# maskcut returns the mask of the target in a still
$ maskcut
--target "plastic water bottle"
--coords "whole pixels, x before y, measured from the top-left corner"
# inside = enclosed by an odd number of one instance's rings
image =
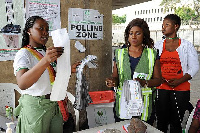
[[[7,126],[6,133],[12,133],[12,128],[11,130],[10,125],[13,123],[6,123]]]

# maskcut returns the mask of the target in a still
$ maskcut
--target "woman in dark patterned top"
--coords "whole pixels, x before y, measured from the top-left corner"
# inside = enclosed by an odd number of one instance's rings
[[[200,99],[199,99],[196,105],[195,111],[193,117],[193,119],[189,129],[189,133],[200,133]]]

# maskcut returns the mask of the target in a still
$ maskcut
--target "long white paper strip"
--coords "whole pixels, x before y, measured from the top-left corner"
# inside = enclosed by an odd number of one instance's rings
[[[77,79],[76,84],[76,94],[75,98],[74,107],[75,108],[78,110],[82,110],[83,109],[85,110],[89,103],[93,102],[92,101],[88,93],[88,87],[84,77],[83,76],[83,69],[85,65],[89,62],[94,60],[97,59],[97,56],[93,55],[89,55],[87,56],[82,60],[80,65],[76,68],[77,73],[76,74]]]
[[[57,60],[57,71],[56,76],[52,90],[50,98],[51,101],[57,101],[64,100],[67,94],[67,89],[69,80],[71,73],[70,56],[70,42],[68,34],[66,29],[64,27],[63,29],[59,29],[51,32],[52,37],[53,41],[55,47],[64,47],[64,52]]]

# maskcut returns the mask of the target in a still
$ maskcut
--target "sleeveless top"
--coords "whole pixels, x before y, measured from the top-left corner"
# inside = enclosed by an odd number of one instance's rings
[[[160,57],[160,61],[162,77],[167,80],[174,79],[179,79],[183,77],[183,72],[179,56],[178,52],[176,50],[171,52],[166,50],[166,39],[163,44],[163,49],[162,53]],[[190,83],[187,81],[181,84],[176,87],[172,88],[169,86],[167,82],[162,83],[159,87],[156,88],[161,89],[169,90],[182,91],[186,91],[190,90]],[[179,46],[181,45],[181,41],[179,38]]]

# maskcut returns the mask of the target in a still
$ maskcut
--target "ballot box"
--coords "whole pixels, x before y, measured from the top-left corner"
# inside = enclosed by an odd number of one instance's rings
[[[94,103],[90,103],[88,107],[86,108],[88,121],[89,128],[97,127],[100,126],[110,124],[115,122],[114,118],[114,114],[113,111],[115,99],[115,95],[114,91],[108,90],[110,91],[99,91],[89,92],[89,94],[93,102]]]

